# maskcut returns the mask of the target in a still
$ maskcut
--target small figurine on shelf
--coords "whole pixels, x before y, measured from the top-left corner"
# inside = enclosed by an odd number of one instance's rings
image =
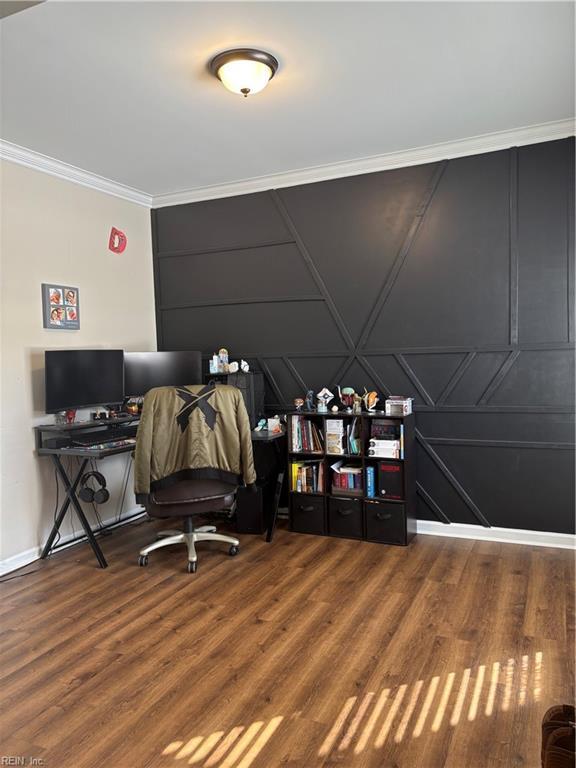
[[[239,369],[239,363],[237,362],[230,362],[228,366],[228,372],[231,373],[237,373]]]
[[[314,394],[313,390],[308,390],[306,394],[305,401],[305,410],[311,413],[314,409],[314,404],[313,406],[314,398]]]
[[[354,401],[355,390],[351,387],[345,387],[341,389],[338,384],[338,390],[339,398],[342,404],[345,408],[347,413],[351,413]]]
[[[297,411],[300,411],[304,405],[304,399],[300,397],[296,397],[293,402],[294,406]]]
[[[333,405],[331,408],[331,412],[334,413],[338,413],[339,409],[337,405]]]
[[[242,359],[240,362],[240,367],[241,371],[245,373],[249,372],[249,363]]]
[[[334,396],[325,386],[321,391],[317,393],[316,397],[319,401],[317,409],[318,413],[328,413],[328,403],[335,398]]]
[[[224,348],[221,348],[218,353],[218,363],[219,373],[228,373],[229,359],[228,350]]]
[[[376,391],[372,391],[368,392],[364,387],[364,394],[362,398],[365,408],[369,412],[375,411],[377,403],[380,402]]]
[[[361,414],[362,408],[362,397],[358,393],[354,393],[353,398],[353,405],[352,407],[353,413],[357,415]]]

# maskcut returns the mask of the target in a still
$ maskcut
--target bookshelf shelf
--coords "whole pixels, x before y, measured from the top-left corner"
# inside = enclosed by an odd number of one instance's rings
[[[289,505],[291,530],[310,534],[352,538],[404,546],[408,545],[416,533],[416,513],[414,416],[389,417],[382,413],[338,414],[297,411],[288,414],[288,464],[290,483]],[[369,440],[386,440],[385,451],[394,451],[399,458],[368,456]],[[361,452],[334,453],[330,449],[330,443]],[[301,450],[304,441],[309,445],[320,445],[322,450]],[[333,482],[342,482],[349,487],[337,487]],[[366,493],[373,483],[374,496]]]

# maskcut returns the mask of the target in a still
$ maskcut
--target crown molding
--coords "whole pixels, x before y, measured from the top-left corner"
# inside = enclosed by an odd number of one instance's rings
[[[254,193],[279,188],[330,180],[345,177],[422,164],[505,149],[512,147],[566,138],[575,134],[574,118],[552,122],[492,133],[395,152],[301,169],[215,185],[199,187],[152,196],[152,207],[156,208],[232,196]]]
[[[144,206],[150,207],[152,203],[152,196],[141,191],[114,181],[20,146],[8,141],[0,140],[0,158],[71,182],[98,191]]]
[[[230,182],[155,195],[149,194],[20,146],[8,141],[0,140],[0,158],[147,207],[157,208],[219,198],[260,192],[280,188],[411,166],[506,149],[515,146],[519,146],[566,138],[575,135],[574,119],[563,120],[481,135],[468,138],[373,156]]]

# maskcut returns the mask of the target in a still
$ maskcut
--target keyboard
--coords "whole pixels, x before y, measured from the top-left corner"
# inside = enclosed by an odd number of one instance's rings
[[[67,449],[76,451],[81,450],[92,451],[96,452],[118,448],[134,446],[136,443],[136,438],[122,438],[124,439],[119,439],[101,442],[102,443],[86,444],[79,442],[72,446],[68,446]]]

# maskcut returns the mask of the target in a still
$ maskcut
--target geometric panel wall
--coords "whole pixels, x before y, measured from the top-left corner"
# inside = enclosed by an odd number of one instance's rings
[[[453,160],[223,199],[157,209],[152,212],[158,349],[202,349],[207,356],[221,345],[265,373],[268,406],[277,412],[306,390],[341,384],[415,397],[418,435],[418,512],[421,517],[453,522],[567,532],[574,529],[574,139],[567,139]]]

